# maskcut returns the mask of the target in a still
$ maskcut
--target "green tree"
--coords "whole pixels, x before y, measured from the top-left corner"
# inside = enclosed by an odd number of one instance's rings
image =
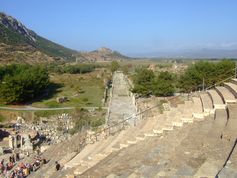
[[[211,86],[217,82],[221,81],[234,75],[235,62],[228,60],[223,60],[219,62],[214,62],[200,61],[192,65],[191,65],[186,69],[185,73],[180,76],[178,87],[183,91],[188,92],[202,88],[203,80],[204,78],[205,82],[205,87]]]
[[[154,72],[145,68],[140,68],[142,69],[137,69],[136,72],[135,76],[133,78],[134,82],[134,86],[133,91],[134,93],[138,93],[144,96],[148,96],[148,95],[152,94],[153,87],[153,83],[155,78]]]
[[[167,72],[161,72],[156,78],[153,85],[153,91],[152,93],[156,96],[169,96],[173,95],[173,94],[175,91],[174,82],[175,84],[174,77],[171,73],[170,73],[166,71]]]
[[[0,98],[1,102],[8,103],[19,103],[27,101],[32,99],[41,95],[48,86],[49,84],[49,76],[47,71],[44,67],[40,66],[33,66],[20,64],[18,65],[11,65],[1,68],[0,71],[4,71],[4,75],[2,77],[1,75],[0,86]]]
[[[118,70],[120,66],[118,62],[116,61],[112,61],[110,65],[110,68],[112,73]]]

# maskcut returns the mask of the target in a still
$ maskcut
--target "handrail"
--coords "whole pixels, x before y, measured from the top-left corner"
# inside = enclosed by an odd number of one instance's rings
[[[235,75],[232,76],[227,78],[212,85],[206,88],[205,90],[211,89],[212,87],[216,87],[215,86],[220,84],[230,79],[235,77]]]

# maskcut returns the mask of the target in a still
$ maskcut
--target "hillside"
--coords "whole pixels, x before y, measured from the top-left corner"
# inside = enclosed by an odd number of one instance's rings
[[[116,51],[114,51],[110,49],[103,47],[97,50],[89,52],[81,52],[76,56],[76,60],[80,62],[86,62],[84,61],[95,62],[111,61],[116,60],[122,60],[131,59],[128,57],[123,55]]]
[[[13,61],[17,60],[18,61],[26,61],[26,62],[34,60],[38,62],[41,61],[49,61],[61,59],[69,60],[74,58],[74,56],[77,52],[62,46],[44,38],[38,35],[34,32],[25,27],[23,24],[16,19],[12,17],[0,12],[0,45],[1,43],[0,49],[1,53],[0,58],[0,62]]]

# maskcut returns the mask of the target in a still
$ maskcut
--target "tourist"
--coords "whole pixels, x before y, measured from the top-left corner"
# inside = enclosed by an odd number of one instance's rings
[[[55,169],[56,167],[56,171],[59,171],[60,169],[60,165],[57,161],[55,162],[56,166]]]
[[[19,153],[16,153],[16,161],[19,161],[20,160],[20,156]]]
[[[5,169],[4,163],[4,159],[3,159],[0,164],[0,170],[1,172],[0,173],[3,174]]]
[[[23,170],[24,176],[28,176],[29,174],[29,168],[25,167]]]
[[[15,170],[11,173],[10,178],[15,178],[17,175],[17,171]]]
[[[13,162],[12,156],[9,157],[9,162]]]
[[[15,163],[15,155],[13,153],[12,158],[12,162]]]
[[[12,162],[9,162],[7,165],[7,170],[11,170],[13,167],[14,166]]]
[[[43,160],[43,164],[46,164],[47,162],[45,158],[43,158],[42,162]]]

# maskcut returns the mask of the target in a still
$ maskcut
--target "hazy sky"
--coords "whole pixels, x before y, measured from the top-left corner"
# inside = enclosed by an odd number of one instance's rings
[[[138,54],[162,51],[171,51],[187,49],[206,48],[237,49],[237,0],[0,0],[0,10],[20,20],[29,28],[33,30],[42,36],[71,48],[78,50],[93,50],[103,46],[116,50],[126,54]]]

